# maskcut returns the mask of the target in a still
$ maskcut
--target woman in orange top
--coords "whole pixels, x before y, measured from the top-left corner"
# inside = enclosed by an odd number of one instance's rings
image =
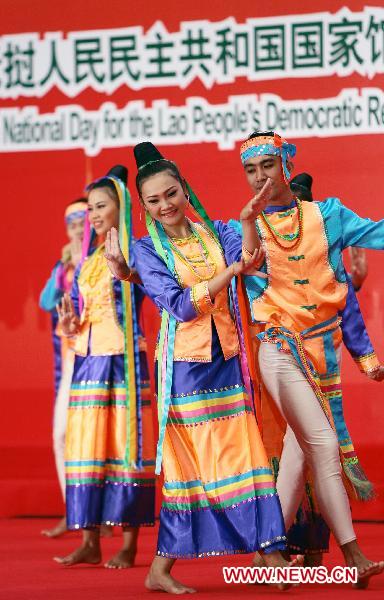
[[[100,536],[100,525],[118,525],[123,527],[123,547],[105,566],[113,568],[126,568],[134,565],[139,527],[154,524],[155,489],[153,427],[149,381],[144,339],[139,327],[139,315],[143,298],[142,289],[131,284],[133,271],[128,270],[126,281],[120,282],[111,276],[104,253],[104,243],[100,243],[77,270],[72,291],[72,301],[66,296],[60,311],[60,319],[64,333],[75,336],[75,361],[68,415],[66,442],[66,504],[68,529],[83,529],[83,544],[73,552],[57,561],[67,566],[82,562],[95,564],[101,561]],[[88,201],[89,219],[100,241],[112,226],[119,227],[123,241],[131,240],[131,230],[125,218],[130,215],[129,196],[126,188],[127,172],[126,167],[116,166],[104,177],[90,184]]]
[[[239,338],[231,308],[228,289],[234,276],[255,268],[262,258],[262,252],[256,253],[247,265],[242,258],[241,237],[220,221],[211,222],[180,174],[174,163],[164,159],[151,143],[143,143],[134,148],[138,171],[136,183],[142,204],[145,210],[150,237],[144,237],[136,243],[134,251],[136,268],[147,293],[163,313],[157,354],[158,396],[160,431],[157,458],[157,473],[163,466],[164,484],[157,553],[146,581],[148,589],[179,593],[195,591],[171,578],[170,572],[176,558],[193,558],[264,550],[268,564],[286,564],[278,551],[285,548],[285,533],[273,477],[257,426],[250,389],[241,367]],[[203,223],[195,223],[186,218],[188,203],[203,216]],[[112,263],[123,262],[114,248],[112,232],[108,253]]]

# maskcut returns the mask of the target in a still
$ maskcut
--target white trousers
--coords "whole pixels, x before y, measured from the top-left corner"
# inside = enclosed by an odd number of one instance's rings
[[[69,402],[74,364],[74,353],[70,350],[68,350],[62,365],[62,374],[55,403],[53,421],[53,445],[57,474],[64,502],[65,504],[65,440],[67,420],[67,413]]]
[[[321,513],[340,546],[357,538],[353,526],[348,497],[342,480],[338,441],[335,433],[328,421],[315,394],[292,354],[279,351],[275,344],[261,343],[259,351],[259,365],[263,381],[274,402],[287,423],[277,482],[277,490],[280,498],[286,529],[292,525],[303,496],[305,482],[304,473],[306,464],[311,471],[316,495]]]

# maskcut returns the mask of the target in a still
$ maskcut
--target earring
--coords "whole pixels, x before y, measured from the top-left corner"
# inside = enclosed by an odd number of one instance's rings
[[[143,216],[144,214],[145,215],[146,212],[147,214],[147,209],[142,205],[141,205],[140,209],[139,218],[141,222],[143,220]],[[145,216],[144,217],[144,221],[145,220]]]
[[[145,207],[144,209],[144,221],[148,220],[147,219],[148,211]],[[155,223],[154,222],[153,218],[151,216],[150,223],[151,224]],[[140,221],[142,217],[142,211],[140,211]]]

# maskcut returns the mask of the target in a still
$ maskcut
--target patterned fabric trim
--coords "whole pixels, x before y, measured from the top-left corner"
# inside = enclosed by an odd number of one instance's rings
[[[124,468],[124,461],[119,459],[93,460],[70,460],[65,462],[66,476],[66,483],[68,486],[75,485],[102,485],[107,482],[122,483],[125,485],[142,486],[155,486],[155,479],[153,473],[154,465],[154,461],[145,461],[142,472],[130,471]]]
[[[252,413],[253,409],[251,401],[249,400],[244,386],[236,385],[218,393],[213,392],[209,392],[175,398],[172,398],[172,403],[169,410],[168,423],[180,425],[189,425],[206,423],[210,421],[222,418],[226,418],[239,415],[245,412]]]
[[[276,494],[275,484],[271,469],[266,466],[220,480],[205,483],[199,480],[184,482],[173,481],[164,483],[163,492],[163,508],[178,511],[202,509],[206,508],[223,509],[230,507],[245,501],[251,501],[257,497]]]
[[[374,372],[380,367],[380,363],[375,352],[369,354],[353,358],[361,372],[365,374]]]
[[[69,408],[73,409],[90,408],[98,407],[103,408],[110,406],[126,408],[126,387],[123,382],[111,388],[108,382],[84,382],[78,383],[73,383],[71,386]],[[141,383],[141,405],[146,406],[150,405],[150,384],[147,380]]]
[[[213,311],[214,307],[215,308],[210,296],[208,288],[208,280],[200,283],[196,284],[191,287],[191,300],[194,307],[198,315],[209,314]]]

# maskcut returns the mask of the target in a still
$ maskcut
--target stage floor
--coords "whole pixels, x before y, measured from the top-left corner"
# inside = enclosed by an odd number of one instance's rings
[[[21,519],[1,519],[0,566],[2,573],[0,588],[0,598],[6,600],[96,600],[100,599],[123,600],[156,597],[153,593],[147,592],[142,584],[155,549],[156,533],[152,528],[142,528],[136,565],[134,569],[121,571],[109,570],[101,566],[78,566],[70,568],[63,568],[52,560],[53,555],[66,555],[80,543],[80,533],[71,533],[58,540],[45,539],[40,534],[40,529],[52,526],[55,521],[51,519]],[[250,564],[250,557],[242,555],[186,561],[181,559],[174,568],[174,575],[185,583],[198,588],[195,598],[224,598],[228,600],[242,598],[279,596],[283,593],[291,598],[308,598],[310,593],[314,600],[330,600],[334,598],[355,599],[365,593],[344,585],[314,585],[308,584],[292,588],[287,592],[281,592],[270,586],[225,585],[222,575],[222,566],[237,566]],[[384,524],[358,524],[356,526],[361,546],[372,559],[384,558]],[[384,574],[372,579],[369,588],[369,600],[378,600],[384,598]],[[117,528],[112,538],[102,540],[104,560],[108,558],[119,548],[121,539]],[[325,556],[325,564],[330,567],[343,563],[340,551],[333,544],[330,554]]]

